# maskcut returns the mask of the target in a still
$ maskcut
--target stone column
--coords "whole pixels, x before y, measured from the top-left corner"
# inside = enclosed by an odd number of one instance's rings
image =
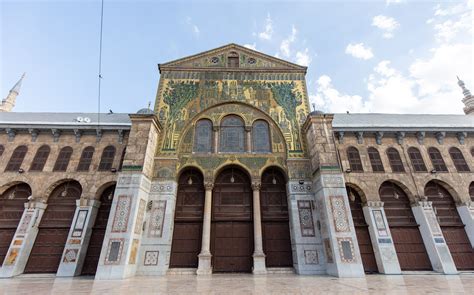
[[[465,226],[465,230],[470,241],[472,247],[474,248],[474,202],[467,202],[457,207],[458,212],[461,218],[461,219]]]
[[[205,188],[205,195],[204,214],[202,236],[202,242],[201,251],[198,256],[199,260],[198,269],[196,273],[199,275],[207,275],[212,273],[211,258],[212,256],[210,252],[211,226],[212,200],[212,196],[213,182],[207,182],[204,184]]]
[[[213,126],[214,145],[214,149],[213,149],[216,154],[219,152],[219,126]]]
[[[0,277],[11,277],[22,274],[26,265],[37,235],[40,222],[46,208],[48,204],[38,201],[33,201],[25,204],[25,209],[10,246],[2,266],[0,269]]]
[[[253,152],[252,151],[252,140],[251,133],[252,127],[250,126],[245,126],[246,136],[247,137],[246,142],[246,151],[249,153]]]
[[[432,207],[432,202],[426,201],[417,201],[412,208],[416,221],[419,225],[419,229],[425,246],[434,271],[446,274],[456,274],[458,273],[453,260],[449,249],[444,238],[436,217],[435,213]]]
[[[401,274],[401,271],[396,251],[393,242],[383,206],[383,202],[377,201],[368,201],[366,206],[363,207],[363,211],[365,219],[368,225],[371,241],[375,256],[378,269],[380,273],[387,274]]]
[[[76,201],[77,206],[73,220],[57,273],[57,276],[69,277],[80,275],[86,254],[92,232],[92,228],[94,224],[101,201],[82,198]]]
[[[253,213],[254,235],[254,243],[253,266],[253,274],[266,274],[265,255],[263,251],[263,242],[261,222],[260,196],[261,183],[257,182],[252,183],[253,197]]]

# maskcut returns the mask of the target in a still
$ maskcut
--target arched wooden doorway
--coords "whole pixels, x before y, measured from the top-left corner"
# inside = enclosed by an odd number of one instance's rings
[[[470,270],[474,269],[474,251],[471,245],[465,230],[464,225],[458,213],[456,205],[450,193],[442,186],[438,182],[430,181],[425,187],[424,194],[432,204],[435,211],[444,237],[450,251],[455,264],[458,270]]]
[[[432,270],[432,268],[419,228],[412,211],[408,197],[400,187],[392,182],[384,182],[379,189],[379,194],[382,202],[384,202],[384,208],[394,244],[398,259],[400,264],[401,270]]]
[[[372,245],[367,223],[366,223],[364,215],[363,210],[362,200],[360,195],[354,188],[347,186],[346,188],[349,198],[349,202],[352,216],[356,233],[357,240],[358,242],[364,270],[367,273],[377,273],[378,269]]]
[[[48,199],[48,205],[41,220],[38,233],[25,268],[25,273],[53,273],[57,272],[74,215],[76,207],[76,200],[80,198],[82,191],[81,185],[76,181],[66,181],[55,188],[50,195]]]
[[[31,189],[29,185],[25,183],[21,183],[14,185],[5,191],[0,197],[0,266],[2,265],[10,245],[18,226],[25,208],[24,203],[28,202],[28,197],[31,196]]]
[[[215,272],[250,272],[252,268],[253,241],[252,194],[250,179],[247,174],[240,169],[235,167],[231,167],[222,171],[216,179],[213,194],[212,218],[211,231],[211,247],[213,270]]]
[[[100,199],[100,204],[94,224],[91,235],[85,258],[81,274],[84,275],[95,275],[97,268],[108,221],[113,198],[116,185],[114,184],[106,188],[102,193]]]
[[[286,181],[284,175],[277,168],[269,168],[262,174],[262,182],[260,194],[262,221],[263,249],[266,256],[266,267],[288,267],[292,266],[292,253],[289,226],[289,221],[288,206],[286,188]]]
[[[171,249],[170,264],[171,268],[198,268],[198,255],[201,249],[201,242],[205,192],[203,178],[202,174],[197,169],[191,169],[183,172],[180,176],[178,183],[178,190],[176,204],[172,245]]]

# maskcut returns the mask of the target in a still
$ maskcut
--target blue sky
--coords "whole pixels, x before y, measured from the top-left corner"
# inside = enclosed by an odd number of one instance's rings
[[[340,112],[451,113],[462,113],[462,92],[456,84],[456,75],[460,75],[469,88],[473,89],[472,17],[473,1],[417,1],[401,0],[379,1],[154,1],[119,1],[105,0],[103,40],[102,87],[102,111],[133,112],[147,105],[148,101],[154,102],[159,78],[157,64],[162,63],[234,42],[280,58],[309,66],[307,77],[310,100],[319,109],[330,112]],[[100,0],[72,1],[12,1],[0,0],[1,43],[0,48],[0,95],[4,97],[23,72],[27,73],[14,111],[76,111],[97,112],[97,88],[98,44],[100,17]]]

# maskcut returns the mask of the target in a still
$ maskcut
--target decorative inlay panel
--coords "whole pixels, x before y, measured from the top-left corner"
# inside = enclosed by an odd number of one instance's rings
[[[33,214],[31,213],[26,213],[23,218],[18,228],[17,234],[26,234],[27,230],[33,216]]]
[[[146,203],[145,200],[141,199],[140,199],[138,211],[137,218],[134,231],[136,235],[137,234],[140,234],[142,230],[144,216],[145,214]]]
[[[81,237],[84,229],[88,213],[88,210],[79,210],[77,218],[74,226],[73,229],[72,237]]]
[[[297,201],[300,223],[301,233],[303,237],[311,237],[315,236],[315,231],[313,219],[312,214],[311,205],[310,201],[306,201],[300,200],[301,201]]]
[[[150,223],[148,231],[148,237],[162,237],[164,219],[165,215],[166,207],[166,201],[162,200],[158,201],[155,201],[154,200],[150,219]]]
[[[127,195],[120,195],[117,200],[116,209],[113,222],[112,228],[112,232],[127,232],[129,215],[130,214],[131,202],[131,196]]]
[[[372,210],[372,212],[377,230],[379,234],[379,236],[384,237],[388,236],[388,233],[385,222],[384,220],[382,211],[377,209],[378,210]]]
[[[344,187],[344,184],[343,180],[341,176],[329,175],[322,175],[323,182],[323,186],[326,187]]]
[[[169,192],[169,193],[173,192],[173,184],[171,183],[154,183],[151,185],[151,189],[150,192]]]
[[[332,210],[333,219],[335,227],[336,232],[350,232],[350,230],[348,218],[346,212],[346,208],[344,202],[344,197],[342,196],[329,196]]]
[[[146,251],[145,254],[144,261],[144,265],[147,266],[154,266],[158,264],[159,251]]]
[[[122,252],[124,241],[124,239],[110,239],[109,242],[106,255],[104,264],[109,265],[116,265],[120,264],[120,263]]]
[[[77,259],[78,251],[78,249],[66,249],[65,252],[63,260],[64,263],[75,263]]]
[[[355,263],[356,261],[355,251],[354,248],[352,238],[348,237],[344,238],[337,238],[339,251],[341,259],[342,262],[347,263]]]
[[[133,239],[129,261],[129,264],[135,264],[136,262],[136,258],[138,253],[138,249],[139,241],[138,239]]]
[[[442,233],[439,224],[435,215],[433,211],[431,210],[424,210],[428,223],[433,235],[436,236],[442,236]]]
[[[305,263],[308,264],[319,264],[318,254],[316,250],[306,250],[304,251],[305,259]]]

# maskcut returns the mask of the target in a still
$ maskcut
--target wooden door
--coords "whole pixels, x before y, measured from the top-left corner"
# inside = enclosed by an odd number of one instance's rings
[[[262,183],[260,199],[261,205],[263,244],[263,249],[266,256],[266,267],[291,267],[293,263],[292,258],[292,252],[289,225],[289,219],[285,177],[278,169],[270,168],[263,173],[262,178]]]
[[[69,181],[58,186],[53,191],[48,199],[48,205],[45,211],[40,224],[38,233],[25,268],[25,273],[56,273],[59,266],[62,255],[74,215],[76,207],[76,200],[80,198],[82,191],[80,184],[75,181]]]
[[[458,213],[456,205],[450,193],[438,183],[431,181],[425,186],[425,194],[431,202],[435,211],[445,240],[451,253],[451,255],[458,270],[474,270],[474,250],[471,245],[465,230],[465,227]]]
[[[236,168],[231,168],[224,171],[217,177],[213,193],[212,219],[211,234],[211,247],[213,270],[215,272],[251,272],[252,267],[253,241],[252,204],[252,192],[250,186],[250,179],[245,173]]]
[[[433,270],[419,230],[419,226],[416,221],[412,211],[408,197],[400,187],[390,182],[386,182],[381,185],[379,192],[381,200],[384,203],[384,208],[387,219],[389,225],[398,259],[400,264],[401,270],[409,270],[413,271],[424,270]]]
[[[105,191],[101,194],[100,201],[101,203],[95,220],[85,258],[84,263],[82,269],[81,275],[95,275],[97,268],[105,234],[110,213],[111,206],[113,199],[115,189],[115,185],[113,185],[103,190]]]
[[[183,172],[180,177],[178,183],[178,189],[175,213],[172,245],[171,249],[170,264],[171,268],[198,268],[198,255],[201,249],[202,227],[204,206],[205,192],[202,174],[198,171],[193,169]]]
[[[347,193],[349,197],[349,201],[353,220],[356,233],[357,240],[358,242],[364,270],[367,273],[377,273],[378,269],[375,256],[372,245],[367,223],[366,223],[363,211],[362,200],[359,194],[353,188],[347,187]]]
[[[0,197],[0,266],[2,265],[21,218],[24,210],[24,203],[28,202],[28,197],[31,196],[31,188],[26,183],[22,183],[13,186],[5,191]]]

